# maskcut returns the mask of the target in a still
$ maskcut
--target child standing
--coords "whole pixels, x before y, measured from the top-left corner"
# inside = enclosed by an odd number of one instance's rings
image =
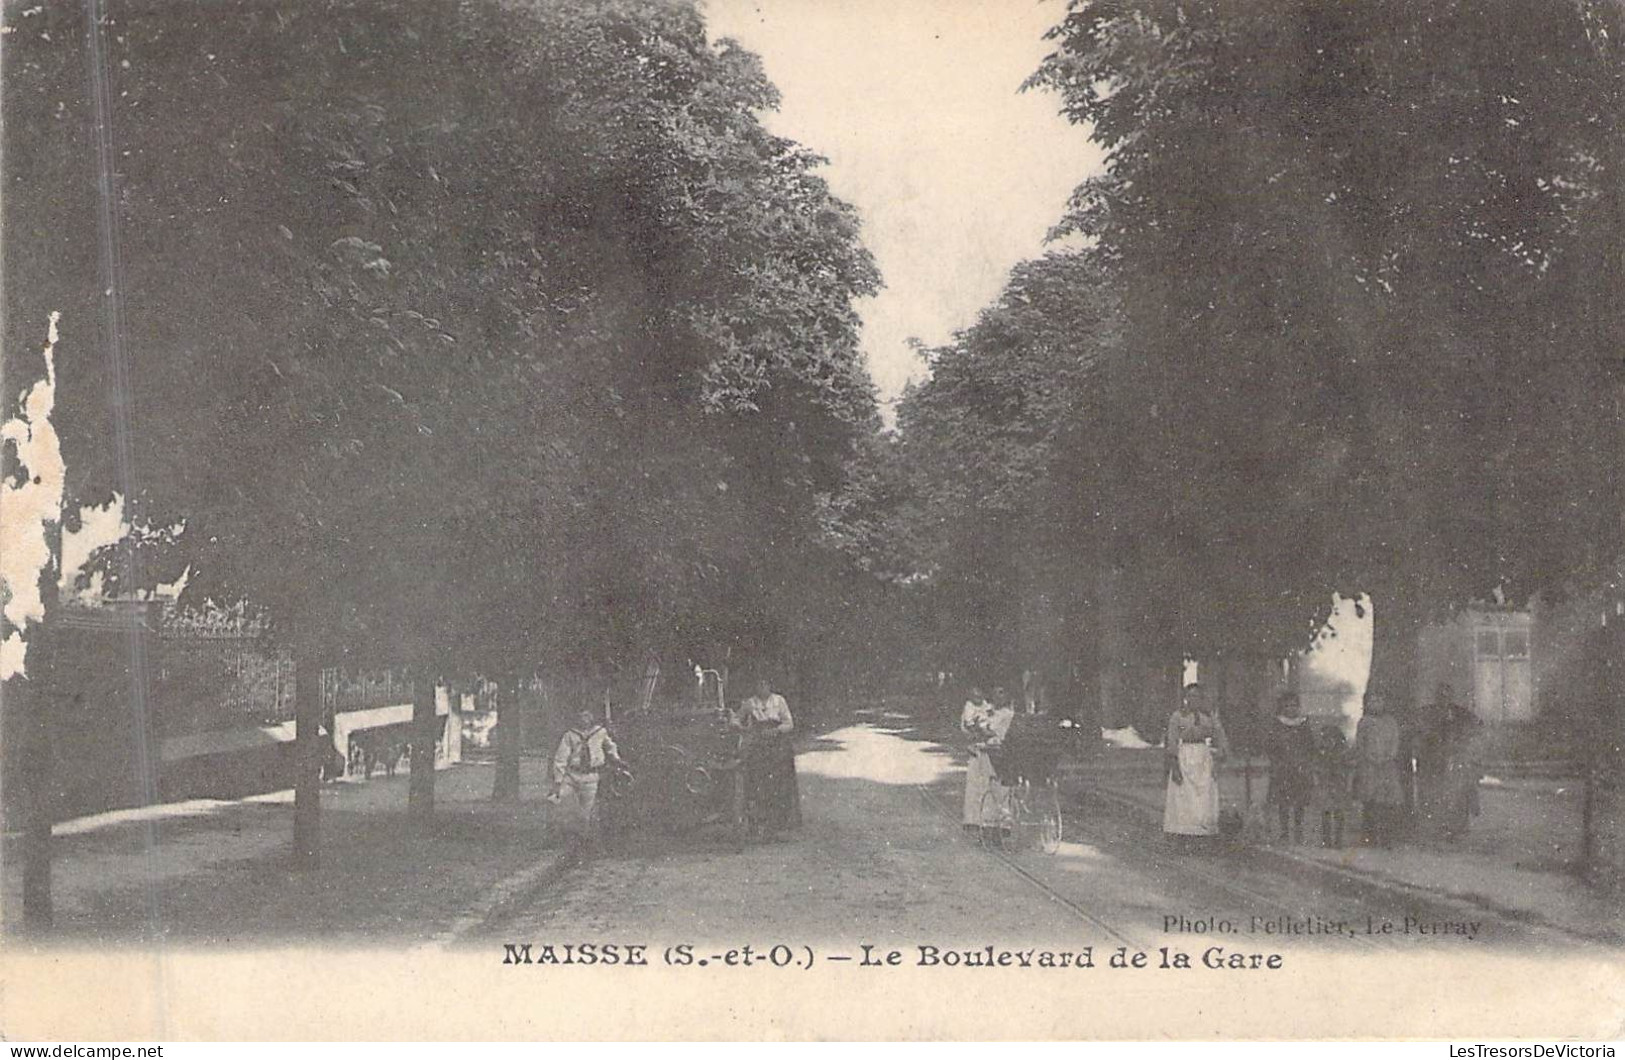
[[[1332,725],[1319,730],[1315,735],[1314,779],[1316,800],[1321,807],[1322,839],[1324,847],[1339,849],[1344,846],[1344,823],[1351,790],[1352,774],[1347,740],[1339,727]]]
[[[1270,723],[1266,745],[1270,764],[1268,800],[1276,806],[1281,840],[1301,844],[1303,840],[1303,823],[1306,807],[1312,798],[1314,790],[1313,764],[1314,750],[1311,728],[1302,713],[1299,697],[1292,693],[1284,693],[1279,697],[1276,715]]]

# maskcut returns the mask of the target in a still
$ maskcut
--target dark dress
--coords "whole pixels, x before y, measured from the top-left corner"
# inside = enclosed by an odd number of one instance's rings
[[[802,824],[793,745],[789,734],[759,731],[748,734],[745,750],[745,794],[752,818],[758,825],[771,831],[796,829]]]
[[[1270,762],[1268,801],[1275,804],[1292,807],[1303,806],[1312,801],[1314,793],[1314,744],[1311,727],[1305,718],[1289,724],[1277,717],[1270,721],[1267,746]]]

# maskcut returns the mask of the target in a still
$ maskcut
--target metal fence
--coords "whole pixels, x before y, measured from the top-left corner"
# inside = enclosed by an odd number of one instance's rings
[[[268,648],[258,636],[199,636],[189,633],[165,633],[159,640],[159,671],[156,691],[163,735],[171,735],[286,722],[294,717],[294,661],[288,652]]]

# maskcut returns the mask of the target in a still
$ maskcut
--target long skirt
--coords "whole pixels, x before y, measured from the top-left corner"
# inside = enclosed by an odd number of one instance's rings
[[[793,745],[791,739],[783,735],[759,737],[745,756],[745,795],[753,821],[767,830],[776,831],[799,828],[802,822]]]
[[[983,825],[983,805],[985,796],[992,792],[995,802],[1002,811],[1007,803],[1008,790],[998,782],[991,760],[984,750],[976,749],[967,765],[962,815],[964,825]]]
[[[1212,748],[1204,743],[1182,743],[1178,750],[1178,759],[1183,781],[1176,784],[1171,777],[1167,783],[1163,829],[1165,833],[1180,835],[1213,836],[1219,833],[1219,799]]]

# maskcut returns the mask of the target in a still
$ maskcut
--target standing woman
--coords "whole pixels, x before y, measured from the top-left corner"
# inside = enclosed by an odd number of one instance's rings
[[[764,677],[758,680],[756,695],[745,700],[731,720],[732,726],[744,730],[745,795],[753,829],[764,834],[799,828],[802,822],[792,737],[794,722],[785,698],[773,691],[770,680]]]
[[[1356,731],[1355,750],[1355,794],[1361,806],[1363,841],[1386,848],[1392,845],[1406,798],[1399,758],[1401,734],[1397,720],[1389,714],[1385,698],[1381,693],[1368,692],[1365,697],[1365,709]]]
[[[1168,776],[1163,829],[1168,836],[1213,836],[1219,833],[1219,800],[1215,762],[1228,753],[1228,743],[1217,713],[1206,708],[1203,690],[1193,683],[1184,689],[1180,707],[1170,716],[1165,746]]]
[[[982,744],[991,736],[990,722],[995,709],[978,687],[972,687],[961,714],[960,728],[962,732],[971,738],[971,757],[967,765],[962,814],[963,827],[969,831],[979,831],[981,824],[981,809],[984,795],[996,785],[993,767]]]

